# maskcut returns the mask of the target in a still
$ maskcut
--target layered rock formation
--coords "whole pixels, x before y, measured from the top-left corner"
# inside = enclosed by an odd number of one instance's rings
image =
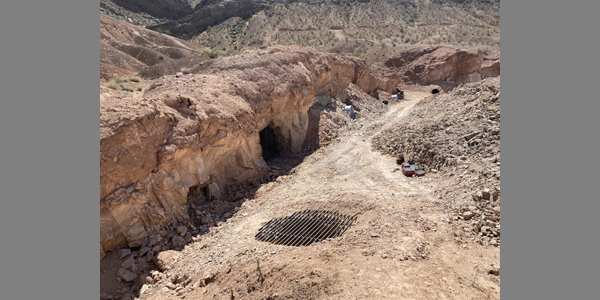
[[[218,191],[225,191],[228,185],[244,183],[259,177],[268,169],[261,155],[259,132],[270,125],[277,137],[278,148],[284,153],[300,153],[308,127],[308,111],[317,96],[325,95],[343,100],[347,97],[347,88],[352,82],[366,92],[374,93],[378,90],[392,91],[400,78],[379,78],[372,75],[365,63],[342,55],[314,53],[303,48],[278,46],[251,53],[209,61],[198,66],[189,74],[181,77],[169,76],[154,81],[142,98],[116,96],[119,92],[101,88],[101,182],[101,254],[121,245],[140,246],[147,236],[174,221],[184,221],[189,218],[185,206],[190,188],[208,191],[210,197],[218,196]]]
[[[473,50],[459,49],[443,46],[431,46],[424,48],[417,48],[409,49],[387,60],[384,64],[391,72],[399,74],[403,81],[408,84],[413,84],[424,85],[433,83],[437,81],[442,81],[457,86],[463,83],[475,82],[482,79],[482,71],[486,72],[487,77],[494,77],[499,75],[499,60],[496,65],[487,65],[483,66],[484,61],[482,52]],[[497,67],[497,72],[493,69]]]

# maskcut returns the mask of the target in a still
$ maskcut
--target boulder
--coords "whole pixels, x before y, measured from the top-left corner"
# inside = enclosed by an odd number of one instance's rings
[[[117,272],[117,277],[126,282],[132,282],[137,278],[137,274],[133,272],[127,270],[123,268],[120,268]]]
[[[481,198],[485,200],[489,200],[490,198],[490,190],[487,188],[485,188],[485,189],[481,191],[482,198],[481,196]]]
[[[180,253],[177,251],[171,250],[161,252],[155,257],[152,260],[159,270],[164,271],[168,269],[171,265],[173,262],[173,258]]]
[[[130,254],[131,254],[131,250],[129,249],[121,249],[119,253],[120,254],[120,258],[122,259],[126,257]]]
[[[221,195],[220,189],[218,184],[215,181],[208,186],[208,193],[207,198],[212,199],[220,199]]]
[[[470,211],[467,211],[463,213],[463,216],[464,220],[468,220],[472,218],[474,215],[474,213]]]
[[[128,258],[122,263],[121,268],[134,272],[136,270],[135,261],[133,257],[131,256]]]
[[[162,240],[162,238],[160,234],[152,234],[148,240],[148,245],[151,246],[155,246],[160,244]]]
[[[187,231],[187,227],[185,226],[178,226],[176,230],[177,230],[177,233],[181,236],[185,236],[185,235]]]

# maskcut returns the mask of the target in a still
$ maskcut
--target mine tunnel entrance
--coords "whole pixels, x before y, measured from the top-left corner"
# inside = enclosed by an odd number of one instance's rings
[[[279,155],[279,150],[277,144],[277,139],[274,131],[269,125],[266,128],[259,132],[260,143],[262,150],[262,156],[265,161],[269,160]]]
[[[439,89],[435,88],[431,91],[432,94],[436,94],[439,93]]]

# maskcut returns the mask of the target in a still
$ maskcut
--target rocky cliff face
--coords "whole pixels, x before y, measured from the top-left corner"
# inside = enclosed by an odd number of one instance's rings
[[[403,81],[409,84],[416,84],[421,85],[430,84],[436,81],[443,81],[451,84],[457,86],[463,83],[475,82],[481,80],[480,68],[483,61],[483,53],[479,51],[463,49],[459,49],[442,46],[429,46],[431,47],[409,49],[387,60],[384,65],[393,72],[399,74]]]
[[[495,77],[500,76],[500,60],[498,59],[496,60],[489,60],[482,63],[481,74],[485,77]]]
[[[186,211],[187,195],[191,188],[208,188],[209,197],[216,197],[230,185],[245,183],[262,175],[268,169],[261,155],[259,132],[268,126],[274,130],[279,148],[284,153],[300,153],[308,127],[308,111],[316,96],[328,95],[343,100],[347,95],[347,88],[352,82],[366,92],[374,93],[377,89],[391,92],[398,82],[398,78],[381,78],[373,76],[365,63],[340,55],[313,53],[303,48],[278,46],[251,53],[209,61],[198,66],[190,74],[179,77],[170,76],[154,81],[142,98],[121,98],[114,91],[102,88],[100,97],[101,103],[101,195],[101,254],[123,244],[133,247],[141,245],[147,236],[174,221],[186,221],[189,217]]]

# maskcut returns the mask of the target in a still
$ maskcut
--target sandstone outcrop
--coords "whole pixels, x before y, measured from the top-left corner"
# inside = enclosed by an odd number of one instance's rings
[[[374,93],[378,90],[391,92],[398,82],[399,78],[378,78],[369,73],[366,63],[341,55],[314,53],[303,48],[278,46],[251,53],[208,61],[194,68],[191,73],[180,77],[168,76],[154,81],[142,98],[118,96],[118,92],[102,87],[101,92],[100,191],[101,207],[101,253],[125,244],[132,248],[142,245],[148,235],[173,222],[187,221],[189,217],[186,209],[187,195],[191,188],[203,190],[217,196],[227,189],[228,185],[240,184],[261,176],[268,169],[261,155],[259,132],[269,125],[277,135],[277,145],[282,153],[297,153],[301,151],[308,127],[308,111],[317,96],[327,96],[342,100],[346,99],[348,86],[352,83],[366,92]]]
[[[409,49],[387,60],[384,64],[391,72],[399,74],[403,81],[408,84],[412,84],[425,85],[440,81],[446,82],[455,86],[465,83],[475,82],[482,79],[483,63],[483,53],[479,51],[464,49],[459,49],[443,46],[430,46],[423,48],[415,48]],[[493,71],[496,66],[490,68],[486,66],[487,77],[494,77],[499,75],[499,60],[497,66],[498,69],[497,74]]]
[[[481,72],[484,78],[485,77],[495,77],[500,76],[500,60],[498,59],[496,60],[489,60],[482,63]]]

